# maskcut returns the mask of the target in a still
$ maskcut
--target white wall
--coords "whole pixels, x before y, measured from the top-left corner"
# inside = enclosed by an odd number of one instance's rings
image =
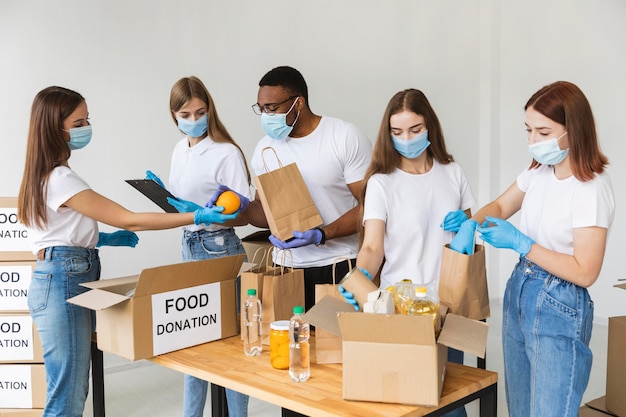
[[[617,130],[625,95],[626,5],[620,0],[569,0],[512,2],[493,0],[358,0],[299,2],[284,0],[265,2],[246,0],[226,2],[199,0],[132,2],[119,0],[83,1],[8,0],[0,2],[0,140],[2,152],[0,196],[17,196],[21,179],[30,106],[35,93],[51,84],[74,88],[86,97],[94,128],[93,143],[73,156],[69,163],[97,191],[136,211],[155,210],[155,206],[122,181],[128,178],[140,178],[148,168],[167,179],[171,149],[179,135],[168,113],[169,89],[179,77],[195,74],[204,81],[214,98],[221,118],[249,157],[263,130],[249,106],[255,102],[259,78],[278,64],[297,67],[308,81],[313,112],[344,118],[358,125],[373,141],[387,100],[397,91],[411,86],[425,91],[441,120],[451,152],[465,169],[481,206],[499,194],[528,162],[522,108],[529,96],[543,85],[561,78],[575,82],[586,92],[595,111],[603,147],[613,162],[611,172],[619,206],[602,275],[592,290],[599,319],[624,312],[621,292],[610,287],[619,276],[619,252],[624,226],[620,183],[624,148]],[[179,231],[140,232],[141,243],[136,249],[103,248],[103,278],[133,274],[145,267],[180,261]],[[491,295],[500,298],[515,257],[511,252],[488,250]],[[254,229],[246,226],[237,231],[242,236]]]

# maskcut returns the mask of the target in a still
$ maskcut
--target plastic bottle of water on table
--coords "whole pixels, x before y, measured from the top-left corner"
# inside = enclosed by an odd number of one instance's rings
[[[293,382],[304,382],[308,380],[310,376],[310,347],[309,343],[310,329],[310,325],[303,320],[304,307],[300,306],[296,306],[293,310],[294,316],[290,319],[289,334],[290,343],[289,362],[289,375]]]
[[[244,304],[244,310],[242,316],[242,326],[244,349],[245,356],[259,356],[262,352],[261,327],[262,315],[262,310],[261,301],[258,299],[256,289],[248,289],[247,293],[247,297]]]

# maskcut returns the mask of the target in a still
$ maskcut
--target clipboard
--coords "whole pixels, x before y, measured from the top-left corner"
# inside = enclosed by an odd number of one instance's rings
[[[167,198],[178,199],[154,181],[150,179],[132,179],[130,180],[124,180],[129,184],[143,194],[166,212],[169,213],[178,213],[177,209],[168,203]]]

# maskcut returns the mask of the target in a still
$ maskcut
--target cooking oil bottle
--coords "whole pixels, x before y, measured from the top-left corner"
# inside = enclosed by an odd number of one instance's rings
[[[424,315],[431,316],[433,320],[433,326],[436,326],[439,307],[437,303],[428,294],[426,287],[415,287],[415,298],[411,304],[408,308],[407,315]]]

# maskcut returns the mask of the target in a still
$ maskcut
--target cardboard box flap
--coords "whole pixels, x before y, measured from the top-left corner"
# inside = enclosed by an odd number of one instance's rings
[[[337,314],[340,312],[354,312],[354,308],[342,299],[335,298],[331,296],[326,296],[318,302],[303,316],[304,320],[316,327],[322,328],[338,336],[341,336],[341,332],[337,318]]]
[[[137,284],[134,297],[138,297],[181,289],[182,286],[187,287],[192,287],[222,280],[226,277],[236,278],[243,263],[245,255],[230,256],[219,258],[175,264],[145,269],[141,271]],[[183,275],[185,279],[179,279]]]
[[[445,318],[445,322],[438,339],[438,343],[442,344],[449,347],[460,350],[478,357],[484,358],[486,349],[488,329],[488,325],[484,322],[474,320],[452,314],[447,314]]]
[[[392,344],[435,345],[432,317],[424,316],[390,315],[355,312],[340,312],[338,315],[338,320],[343,341],[355,341],[370,342]]]
[[[615,284],[614,287],[624,289],[626,289],[626,283],[622,283],[624,284]],[[620,280],[621,282],[621,279]]]
[[[84,307],[96,311],[105,309],[117,304],[118,304],[131,298],[132,297],[101,289],[93,289],[67,300],[70,303]]]

